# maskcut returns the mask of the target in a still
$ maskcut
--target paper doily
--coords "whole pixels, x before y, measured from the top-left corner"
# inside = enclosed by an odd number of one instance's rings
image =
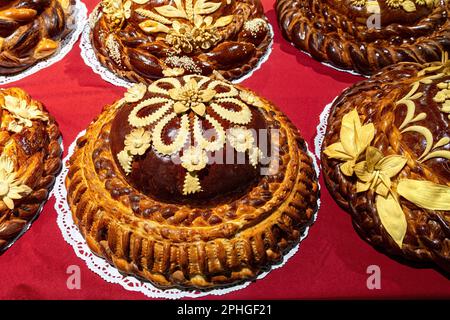
[[[67,191],[65,187],[65,179],[68,172],[68,168],[66,164],[72,155],[76,145],[76,140],[84,134],[85,130],[78,134],[77,138],[72,143],[69,148],[67,156],[63,160],[63,165],[61,173],[56,179],[54,191],[55,200],[55,209],[57,213],[57,223],[62,233],[64,240],[72,246],[77,256],[84,260],[89,269],[98,275],[107,282],[119,284],[126,290],[140,292],[148,297],[157,298],[178,299],[187,297],[196,298],[208,295],[223,295],[235,291],[243,289],[250,285],[253,282],[245,282],[241,284],[219,289],[214,289],[206,291],[200,291],[196,290],[186,291],[175,289],[162,290],[154,286],[150,283],[141,281],[134,277],[121,274],[119,271],[105,260],[93,254],[73,221],[71,212],[67,202]],[[260,274],[257,278],[257,280],[263,279],[271,270],[282,267],[298,250],[300,243],[308,236],[309,227],[307,227],[301,236],[299,243],[294,246],[288,253],[284,255],[282,262],[272,266],[270,270]],[[319,176],[319,169],[314,155],[308,149],[308,154],[312,158],[317,177]],[[317,220],[317,213],[320,207],[320,199],[317,200],[317,209],[314,215],[313,222]]]
[[[17,74],[13,75],[4,76],[0,76],[0,85],[2,85],[20,80],[41,70],[48,67],[53,64],[63,59],[66,55],[71,50],[78,39],[82,31],[87,19],[87,9],[84,3],[79,0],[76,0],[76,3],[73,9],[74,11],[72,14],[74,18],[74,22],[75,28],[62,40],[57,52],[48,58],[40,61],[33,65],[29,68]]]
[[[96,74],[100,75],[102,79],[115,85],[130,88],[134,83],[120,77],[101,64],[98,60],[90,40],[90,32],[98,18],[99,13],[98,6],[91,13],[87,22],[86,22],[81,35],[80,45],[81,51],[81,56],[84,61]],[[263,63],[267,61],[272,51],[274,35],[273,28],[270,23],[268,23],[270,35],[272,39],[268,46],[267,50],[263,56],[260,59],[255,67],[249,72],[239,78],[232,81],[231,82],[235,84],[239,83],[252,76],[253,73],[260,68]]]
[[[322,145],[324,138],[326,132],[328,119],[330,114],[331,108],[335,101],[336,101],[337,97],[331,102],[332,103],[327,104],[323,110],[320,115],[320,121],[316,128],[316,135],[314,139],[314,151],[318,161],[320,162],[321,156],[321,151]]]

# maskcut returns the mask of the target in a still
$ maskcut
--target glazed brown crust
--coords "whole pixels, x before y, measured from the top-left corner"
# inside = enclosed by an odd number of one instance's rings
[[[75,1],[71,0],[11,0],[7,1],[2,1],[0,11],[0,36],[2,40],[0,44],[0,75],[10,75],[18,73],[28,68],[37,62],[51,56],[59,47],[62,39],[70,32],[69,26],[73,19],[71,15]],[[63,1],[67,8],[63,8],[61,4]]]
[[[70,161],[70,167],[66,182],[69,204],[75,221],[92,251],[110,262],[122,272],[150,281],[158,287],[168,288],[172,287],[205,289],[233,284],[252,279],[282,259],[283,255],[298,242],[302,233],[311,223],[316,210],[319,193],[316,175],[304,141],[299,135],[297,130],[281,112],[265,100],[266,109],[264,113],[270,123],[281,129],[280,140],[280,167],[277,174],[262,177],[257,185],[242,197],[233,201],[205,208],[186,205],[175,205],[159,202],[138,192],[128,184],[115,163],[109,147],[110,124],[116,113],[115,105],[106,107],[103,112],[89,127],[85,136],[78,140],[76,150]]]
[[[311,54],[313,58],[329,63],[341,69],[352,70],[367,75],[375,73],[385,67],[400,62],[415,62],[422,63],[440,60],[441,52],[450,50],[450,2],[443,0],[433,10],[421,7],[414,13],[406,13],[401,9],[395,9],[386,8],[382,0],[381,5],[381,29],[368,29],[366,22],[369,15],[366,10],[352,6],[348,0],[333,4],[327,0],[277,0],[276,8],[279,24],[284,37],[298,48]]]
[[[438,184],[450,185],[450,169],[447,159],[437,158],[422,162],[418,160],[425,147],[423,137],[415,133],[402,133],[399,128],[406,113],[406,106],[394,104],[409,92],[412,84],[420,79],[417,74],[424,66],[413,63],[403,63],[388,68],[368,79],[357,84],[343,92],[333,104],[329,118],[322,150],[339,140],[341,122],[344,115],[356,108],[363,123],[373,123],[375,127],[375,137],[372,144],[385,155],[393,154],[405,156],[409,160],[399,175],[403,178],[431,181]],[[407,219],[407,231],[401,250],[382,226],[375,204],[376,194],[372,191],[356,193],[356,178],[344,175],[340,169],[340,161],[328,157],[322,152],[321,161],[325,183],[332,196],[339,205],[351,214],[354,227],[361,237],[374,246],[391,255],[404,257],[410,260],[435,263],[446,272],[450,272],[450,215],[448,211],[437,211],[422,209],[400,197],[400,203]],[[426,119],[414,122],[429,129],[435,141],[450,136],[448,128],[449,121],[447,115],[439,110],[437,103],[432,100],[437,91],[436,83],[450,78],[444,77],[427,84],[422,83],[416,92],[424,92],[423,96],[416,101],[416,114],[423,112],[427,114]],[[450,146],[446,145],[443,150],[449,150]]]
[[[151,35],[144,33],[138,25],[147,19],[133,11],[129,20],[125,21],[122,27],[118,30],[111,30],[110,23],[102,11],[102,2],[97,8],[97,17],[94,21],[90,37],[96,55],[102,65],[121,77],[136,83],[149,83],[163,77],[163,70],[180,67],[179,65],[168,62],[167,58],[172,56],[183,57],[188,57],[193,60],[194,68],[189,70],[185,68],[184,75],[191,74],[198,74],[210,77],[215,70],[228,80],[237,79],[250,72],[266,53],[272,40],[272,35],[268,29],[259,31],[256,36],[252,36],[243,27],[245,22],[257,18],[263,19],[268,25],[268,21],[264,14],[263,8],[259,0],[251,0],[237,1],[233,0],[230,6],[211,15],[215,19],[225,15],[234,15],[232,23],[223,28],[223,39],[214,46],[205,50],[195,50],[191,53],[175,52],[172,46],[163,39],[166,34],[160,33]],[[133,2],[132,11],[137,8],[149,10],[165,4],[173,4],[173,1],[159,1],[151,0],[142,6]],[[117,46],[118,57],[112,58],[106,39],[111,35]],[[222,0],[222,6],[225,6],[226,1]]]
[[[8,209],[4,203],[0,202],[0,252],[6,250],[39,214],[41,207],[46,200],[61,166],[60,132],[54,118],[46,112],[41,103],[31,99],[29,95],[19,88],[11,88],[7,89],[0,89],[0,101],[4,102],[4,96],[8,95],[22,99],[38,107],[48,117],[48,121],[34,120],[31,127],[26,127],[19,133],[8,132],[4,127],[9,121],[5,111],[1,111],[2,127],[0,134],[0,144],[1,152],[12,158],[18,164],[17,175],[28,186],[32,189],[31,193],[20,199],[14,200],[14,209]]]

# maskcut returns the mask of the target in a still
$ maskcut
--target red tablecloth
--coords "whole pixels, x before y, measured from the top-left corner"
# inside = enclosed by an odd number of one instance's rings
[[[450,281],[433,269],[418,269],[401,264],[378,252],[358,237],[352,227],[349,215],[339,208],[330,196],[321,179],[322,189],[322,205],[317,221],[310,230],[308,238],[301,244],[299,252],[282,268],[272,271],[267,277],[252,284],[245,289],[220,297],[229,299],[342,298],[389,298],[450,297]],[[119,285],[107,283],[86,267],[85,263],[76,256],[73,249],[63,239],[56,222],[53,197],[47,203],[42,213],[25,235],[0,257],[0,299],[141,299],[146,298],[143,294],[127,291]],[[276,20],[273,0],[263,0],[266,12],[274,28],[275,36],[273,51],[268,61],[243,84],[271,100],[288,114],[312,148],[320,113],[325,105],[344,89],[362,78],[327,68],[298,51],[282,38]],[[61,61],[25,79],[9,85],[22,87],[36,99],[42,101],[56,118],[63,134],[64,144],[67,148],[79,132],[84,129],[101,110],[103,106],[121,97],[125,90],[104,81],[84,64],[80,56],[80,49],[78,45]],[[81,290],[68,290],[66,283],[68,277],[67,268],[72,265],[81,267]],[[378,265],[381,271],[381,289],[369,290],[366,284],[368,276],[367,269],[369,265]],[[85,0],[90,12],[98,1]]]

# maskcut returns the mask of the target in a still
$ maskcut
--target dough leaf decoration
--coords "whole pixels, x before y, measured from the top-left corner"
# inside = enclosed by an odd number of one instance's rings
[[[419,158],[419,160],[426,156],[430,151],[432,147],[433,141],[433,136],[430,130],[427,128],[423,126],[410,126],[401,131],[402,133],[409,132],[414,132],[418,133],[424,137],[426,142],[426,146],[425,149],[422,154]]]
[[[381,223],[386,231],[401,249],[407,229],[407,222],[400,199],[408,201],[423,209],[449,211],[450,207],[450,186],[424,180],[416,180],[405,178],[405,173],[410,175],[409,170],[404,170],[408,160],[405,156],[392,154],[385,156],[382,151],[371,145],[374,135],[374,128],[369,126],[371,124],[362,124],[356,109],[353,109],[342,117],[340,133],[340,141],[328,146],[323,151],[327,157],[337,159],[341,161],[340,169],[343,174],[350,177],[356,176],[356,193],[372,191],[375,197],[376,207]],[[450,151],[446,149],[450,143],[450,137],[444,135],[434,143],[435,138],[431,130],[422,125],[414,124],[427,118],[427,112],[416,113],[416,105],[415,100],[423,97],[423,92],[418,92],[421,85],[432,86],[434,81],[450,74],[450,67],[447,53],[445,53],[441,63],[434,63],[422,69],[417,75],[420,79],[411,84],[411,88],[405,96],[396,102],[396,106],[406,105],[406,114],[399,128],[402,135],[411,132],[417,133],[424,138],[425,149],[416,160],[421,163],[433,158],[442,158],[450,160]],[[450,81],[445,81],[437,84],[439,91],[433,99],[436,103],[442,103],[445,111],[448,103],[450,113]]]
[[[413,1],[409,0],[405,0],[407,1],[403,1],[401,5],[403,9],[407,12],[413,12],[417,10],[416,6]]]
[[[221,5],[221,2],[208,2],[204,0],[198,0],[195,2],[194,9],[194,15],[205,15],[213,13],[219,9]]]
[[[416,107],[415,100],[423,96],[423,92],[417,92],[421,84],[431,85],[434,80],[442,78],[446,75],[450,75],[450,69],[448,59],[448,53],[444,53],[441,63],[435,63],[430,66],[425,68],[418,72],[418,76],[423,78],[413,83],[409,92],[403,98],[396,102],[397,106],[402,105],[406,105],[407,111],[404,119],[399,128],[401,133],[414,132],[420,134],[425,140],[425,149],[417,160],[424,162],[433,158],[441,158],[450,159],[450,150],[436,150],[449,144],[450,138],[444,137],[433,145],[434,138],[431,131],[426,127],[419,125],[411,125],[412,123],[427,119],[427,114],[423,112],[416,115]],[[437,84],[439,90],[432,99],[437,103],[442,103],[441,111],[450,113],[450,82],[445,81]]]
[[[420,98],[423,94],[422,92],[416,93],[418,89],[420,86],[420,82],[418,81],[413,83],[411,90],[407,93],[405,97],[396,102],[396,105],[400,105],[404,104],[407,108],[407,112],[404,120],[400,126],[399,127],[400,130],[412,122],[418,121],[418,117],[414,117],[416,108],[415,103],[413,100]],[[421,116],[419,119],[423,120],[425,117]]]
[[[233,21],[233,15],[229,15],[227,16],[221,17],[215,21],[217,22],[214,23],[214,27],[218,28],[221,27],[227,26],[229,24]]]
[[[201,188],[200,182],[196,173],[194,172],[187,172],[185,176],[183,187],[183,194],[186,195],[199,192],[202,191],[202,186]]]
[[[157,21],[153,20],[145,20],[139,24],[139,26],[144,32],[149,33],[159,33],[161,32],[166,33],[170,32],[170,28],[161,23]]]
[[[135,11],[138,14],[142,16],[161,23],[163,24],[170,25],[172,24],[172,21],[168,19],[163,16],[156,13],[150,10],[148,10],[141,8],[136,8]]]
[[[155,7],[155,10],[160,14],[166,17],[175,18],[183,18],[187,19],[188,18],[186,12],[183,7],[181,0],[174,0],[175,6],[168,5],[157,7]]]
[[[430,181],[423,180],[401,179],[398,184],[397,189],[397,193],[409,201],[422,208],[430,210],[443,210],[447,211],[450,210],[450,186],[438,184]]]
[[[382,224],[384,228],[391,237],[400,248],[402,248],[403,240],[407,230],[407,223],[405,215],[397,199],[390,193],[385,197],[378,195],[376,198],[376,207],[378,215]]]
[[[126,174],[132,173],[131,172],[131,165],[133,158],[131,154],[126,150],[122,150],[117,154],[117,158],[119,162],[120,165]]]

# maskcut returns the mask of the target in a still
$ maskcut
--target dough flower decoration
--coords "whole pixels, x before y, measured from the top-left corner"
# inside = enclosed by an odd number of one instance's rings
[[[397,8],[401,8],[407,12],[413,12],[417,10],[417,6],[425,6],[432,7],[436,6],[439,2],[439,0],[387,0],[386,3],[389,7],[396,9]],[[361,7],[366,6],[372,6],[375,2],[379,9],[378,1],[374,0],[352,0],[350,4]]]
[[[232,16],[230,16],[219,18],[213,25],[213,19],[210,15],[204,19],[200,16],[195,16],[192,27],[187,24],[182,24],[175,20],[172,24],[172,29],[168,29],[167,32],[166,41],[178,52],[190,53],[190,52],[201,49],[206,50],[218,43],[221,39],[221,35],[217,28],[228,25],[232,20]]]
[[[362,161],[355,165],[354,171],[359,180],[357,183],[357,192],[364,192],[370,189],[374,190],[378,194],[386,197],[391,189],[391,178],[397,175],[404,167],[407,161],[405,157],[396,155],[392,155],[384,157],[382,153],[377,149],[371,146],[366,148],[365,161]]]
[[[184,86],[177,88],[170,89],[168,92],[171,98],[176,101],[173,107],[175,112],[178,114],[186,112],[190,109],[200,116],[204,116],[206,107],[204,103],[208,102],[215,96],[216,92],[215,90],[206,88],[207,89],[200,90],[197,81],[192,77]]]
[[[124,149],[117,154],[117,159],[124,172],[128,174],[132,169],[133,156],[142,155],[151,147],[162,156],[173,156],[181,152],[181,165],[186,171],[183,191],[185,195],[202,191],[198,176],[198,172],[206,167],[208,163],[207,152],[214,152],[224,148],[228,136],[232,146],[239,152],[247,152],[250,162],[253,166],[257,165],[262,156],[262,152],[255,145],[252,132],[244,127],[253,118],[249,106],[257,107],[258,101],[254,98],[254,104],[246,104],[240,98],[244,92],[223,81],[211,80],[205,77],[183,76],[183,85],[178,78],[164,78],[152,83],[147,89],[154,96],[145,100],[145,91],[142,86],[138,88],[130,88],[128,94],[137,105],[129,112],[128,121],[133,129],[125,138]],[[167,131],[168,123],[178,123],[176,133],[171,134],[168,142],[163,136]],[[202,123],[207,123],[209,128],[214,132],[214,136],[206,136]],[[229,122],[232,126],[227,134],[221,122]],[[154,111],[144,116],[141,111],[145,109]],[[134,101],[138,97],[142,98]]]
[[[227,136],[228,142],[229,140],[231,146],[238,152],[248,152],[249,157],[249,161],[252,166],[256,167],[260,160],[262,159],[263,155],[262,151],[257,147],[255,141],[254,136],[252,131],[243,127],[233,127],[228,130]]]
[[[1,107],[5,110],[8,111],[13,119],[8,125],[8,130],[17,133],[22,131],[23,127],[32,127],[32,120],[40,120],[47,121],[48,117],[35,105],[32,104],[28,105],[26,100],[21,99],[11,96],[4,96],[4,103]]]
[[[132,2],[130,1],[123,2],[122,0],[102,0],[102,9],[103,13],[107,16],[111,24],[111,28],[116,29],[120,28],[123,24],[125,20],[130,18],[131,14],[131,8]]]
[[[222,2],[209,2],[206,0],[187,0],[184,5],[181,0],[175,0],[173,4],[156,7],[150,10],[139,7],[134,10],[139,16],[149,18],[138,25],[147,34],[166,33],[165,40],[178,52],[189,53],[196,50],[207,50],[222,40],[220,28],[225,27],[233,21],[233,15],[224,16],[220,17],[215,20],[211,15],[220,8]],[[111,28],[121,28],[124,22],[131,17],[131,8],[132,2],[139,4],[145,4],[149,0],[128,0],[124,4],[122,0],[102,0],[103,11],[108,17],[111,22]]]
[[[14,209],[14,200],[20,199],[24,196],[32,192],[32,189],[26,185],[19,179],[18,180],[17,174],[14,170],[14,164],[11,158],[6,155],[2,155],[0,158],[0,200],[10,209]]]
[[[343,174],[347,176],[351,176],[353,175],[356,162],[360,156],[366,149],[374,138],[375,129],[372,123],[362,125],[357,111],[354,109],[343,117],[340,132],[340,141],[333,144],[326,148],[324,152],[328,157],[338,159],[344,161],[340,168]]]
[[[184,168],[191,172],[192,171],[197,171],[202,169],[205,168],[208,162],[208,158],[205,150],[203,150],[200,148],[191,146],[183,152],[183,156],[181,157],[182,165]]]
[[[134,129],[125,137],[124,146],[125,144],[124,150],[118,153],[117,157],[119,162],[123,169],[127,174],[131,172],[131,165],[133,156],[139,155],[143,155],[147,150],[150,146],[151,142],[151,133],[140,126],[140,128]]]
[[[151,138],[150,132],[147,131],[143,128],[138,128],[132,130],[130,134],[127,135],[124,143],[125,145],[125,150],[129,152],[132,155],[143,155],[150,146]]]
[[[132,166],[131,168],[133,158],[131,154],[126,150],[122,150],[117,154],[117,158],[119,162],[119,163],[127,175],[128,174],[131,172]]]
[[[440,103],[442,104],[441,109],[442,113],[448,113],[448,117],[450,120],[450,82],[448,81],[444,81],[446,82],[442,82],[437,85],[440,90],[435,96],[433,99],[435,102]]]
[[[450,186],[437,184],[431,181],[407,179],[399,176],[406,164],[408,159],[401,155],[392,155],[384,156],[382,152],[371,144],[374,137],[374,133],[368,124],[361,125],[357,111],[356,108],[343,116],[340,137],[341,141],[328,146],[324,151],[324,155],[346,162],[339,167],[343,174],[350,177],[357,176],[356,192],[374,192],[376,208],[382,225],[386,231],[401,249],[407,230],[407,221],[399,198],[405,199],[419,207],[430,210],[450,210]],[[363,143],[359,142],[364,126],[366,131]],[[353,143],[355,147],[351,152],[347,149]],[[444,154],[439,153],[432,157],[440,157]],[[422,161],[428,160],[421,155]],[[357,163],[352,165],[353,160]]]

